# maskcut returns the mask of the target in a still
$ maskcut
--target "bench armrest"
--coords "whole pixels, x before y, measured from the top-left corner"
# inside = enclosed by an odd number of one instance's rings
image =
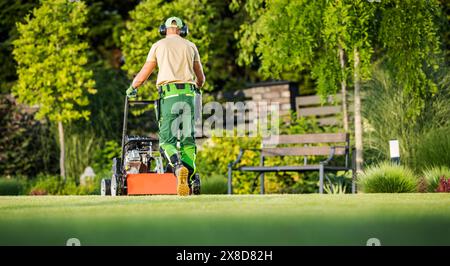
[[[237,159],[234,161],[229,163],[228,166],[229,167],[233,168],[236,165],[241,161],[242,157],[244,154],[246,150],[259,151],[261,151],[261,149],[255,149],[251,148],[243,149],[241,148],[238,155]]]
[[[345,148],[346,150],[346,154],[349,153],[349,147],[345,146],[331,146],[330,154],[329,155],[327,159],[323,161],[320,162],[320,164],[322,164],[326,165],[331,162],[334,158],[335,152],[337,147],[338,148]]]
[[[326,165],[332,161],[334,157],[335,153],[335,151],[336,147],[334,146],[332,146],[330,152],[330,153],[327,159],[323,161],[320,162],[320,164]]]

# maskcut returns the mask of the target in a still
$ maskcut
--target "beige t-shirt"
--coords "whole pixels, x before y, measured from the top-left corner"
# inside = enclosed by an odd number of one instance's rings
[[[196,84],[195,79],[195,75],[193,67],[193,61],[200,61],[200,57],[197,48],[195,44],[177,35],[170,35],[153,44],[148,54],[147,61],[156,61],[159,68],[156,85],[157,86],[170,83],[189,83]]]

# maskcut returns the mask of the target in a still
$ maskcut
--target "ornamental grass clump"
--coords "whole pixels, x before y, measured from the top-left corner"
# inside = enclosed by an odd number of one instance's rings
[[[360,175],[358,183],[362,192],[367,193],[410,193],[417,192],[418,188],[418,179],[410,169],[405,166],[393,164],[388,162],[384,162],[375,166],[370,167],[361,175]]]

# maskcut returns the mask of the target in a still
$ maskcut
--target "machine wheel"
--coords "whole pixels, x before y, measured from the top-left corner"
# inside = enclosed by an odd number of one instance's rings
[[[111,186],[111,193],[110,191],[111,196],[115,196],[119,195],[118,190],[118,184],[117,180],[118,181],[116,176],[114,174],[111,179],[111,183],[110,188]]]
[[[198,173],[197,173],[194,175],[194,179],[191,184],[192,190],[192,194],[196,195],[200,195],[201,193],[201,182],[200,177]]]
[[[112,169],[112,174],[118,176],[121,172],[121,159],[119,158],[113,158]]]
[[[101,196],[104,196],[111,195],[111,179],[102,179],[101,182]]]

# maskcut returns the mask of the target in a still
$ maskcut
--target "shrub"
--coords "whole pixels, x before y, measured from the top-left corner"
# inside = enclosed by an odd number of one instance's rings
[[[448,167],[442,166],[440,167],[434,167],[427,169],[423,171],[423,178],[425,182],[426,186],[426,190],[429,192],[436,192],[437,189],[439,184],[440,178],[443,177],[447,179],[450,178],[450,170]]]
[[[208,176],[227,176],[227,168],[228,164],[236,159],[240,148],[256,148],[260,147],[261,138],[239,137],[218,137],[214,136],[203,144],[198,153],[196,161],[197,168],[203,181],[207,179]],[[233,193],[242,194],[253,193],[251,188],[254,175],[250,173],[234,172],[233,175]],[[240,163],[247,165],[256,165],[259,161],[259,152],[250,150],[245,152]]]
[[[450,167],[450,126],[446,126],[448,127],[432,129],[417,143],[416,154],[416,163],[419,169],[422,169],[434,166],[445,166]]]
[[[102,148],[97,150],[94,154],[93,158],[94,160],[93,165],[93,169],[97,172],[102,171],[107,169],[110,172],[111,167],[113,158],[116,157],[120,157],[121,149],[121,147],[119,143],[115,141],[107,141],[102,147]]]
[[[227,179],[225,176],[219,175],[211,175],[213,176],[201,177],[201,193],[204,194],[226,194],[227,192]]]
[[[58,195],[58,193],[61,189],[63,183],[62,182],[58,176],[47,176],[42,175],[38,176],[31,188],[29,194],[34,195]],[[68,181],[69,183],[69,178]]]
[[[57,148],[53,133],[48,122],[44,121],[36,121],[33,114],[23,106],[17,105],[14,99],[8,96],[0,95],[0,127],[1,131],[0,140],[0,176],[16,177],[18,175],[33,176],[37,173],[44,172],[57,172],[58,163],[54,163],[57,159]]]
[[[100,177],[97,177],[87,182],[86,186],[78,186],[73,178],[68,178],[64,184],[63,180],[58,176],[46,176],[40,175],[31,187],[28,192],[28,194],[33,195],[90,195],[99,194],[100,181]]]
[[[95,134],[91,129],[87,129],[82,132],[75,132],[78,130],[74,128],[76,127],[66,126],[66,159],[65,163],[66,167],[66,173],[69,178],[74,178],[78,179],[83,172],[85,168],[93,163],[93,158],[96,150],[100,145],[101,140],[98,140]]]
[[[340,171],[342,172],[332,173],[326,173],[326,177],[324,181],[324,192],[328,194],[340,194],[351,193],[352,189],[352,173],[350,172],[346,172]]]
[[[361,175],[360,175],[358,183],[362,191],[366,193],[406,193],[417,192],[418,184],[418,179],[410,169],[405,166],[397,165],[387,162],[383,162],[378,165],[370,167]]]
[[[20,195],[24,187],[24,184],[21,180],[17,179],[7,178],[0,178],[0,195]]]

